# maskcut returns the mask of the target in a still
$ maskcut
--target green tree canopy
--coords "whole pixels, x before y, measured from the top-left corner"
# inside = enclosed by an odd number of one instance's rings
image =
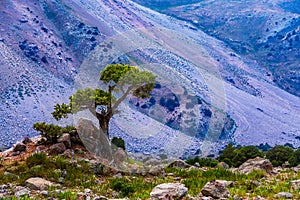
[[[87,109],[98,119],[100,128],[108,135],[108,128],[109,122],[113,115],[117,113],[117,109],[121,102],[125,100],[128,95],[133,95],[140,98],[148,98],[154,86],[156,77],[150,71],[141,71],[138,67],[125,64],[109,64],[101,71],[99,79],[106,85],[106,88],[101,88],[94,89],[88,88],[79,90],[70,97],[70,104],[56,104],[52,113],[55,119],[59,120],[59,119],[67,117],[71,113],[75,113]]]

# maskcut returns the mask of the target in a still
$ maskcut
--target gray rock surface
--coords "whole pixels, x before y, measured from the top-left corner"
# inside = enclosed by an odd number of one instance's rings
[[[281,192],[273,196],[276,198],[277,198],[292,199],[293,197],[293,195],[291,193],[287,192]]]
[[[183,198],[186,194],[188,190],[188,188],[186,188],[184,184],[176,183],[165,183],[157,186],[151,191],[150,195],[152,199],[179,199]]]
[[[246,162],[241,165],[238,169],[239,172],[241,173],[248,174],[252,172],[254,170],[262,170],[268,172],[266,173],[271,173],[273,169],[272,163],[267,159],[261,158],[259,157],[255,157],[257,158],[247,160]]]
[[[210,197],[218,199],[223,198],[228,198],[230,197],[230,193],[227,187],[233,183],[231,181],[217,180],[215,181],[211,181],[206,184],[201,191],[201,193],[203,196]]]
[[[39,177],[32,177],[34,178],[30,178],[25,181],[25,184],[30,188],[34,190],[44,190],[52,186],[54,186],[58,187],[60,185],[56,184],[55,184],[49,181]]]

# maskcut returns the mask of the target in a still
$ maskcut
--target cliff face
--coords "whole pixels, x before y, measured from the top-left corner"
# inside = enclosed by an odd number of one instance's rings
[[[289,142],[299,147],[299,119],[295,117],[300,114],[300,99],[276,87],[271,76],[265,75],[270,71],[258,65],[256,61],[240,52],[231,49],[228,44],[197,29],[196,25],[178,20],[158,13],[127,0],[113,0],[105,1],[55,0],[27,1],[5,0],[0,3],[1,13],[0,67],[1,72],[0,87],[1,92],[0,125],[0,141],[2,146],[8,147],[25,136],[38,134],[32,130],[32,123],[39,121],[53,122],[50,114],[55,103],[68,102],[68,98],[76,89],[97,86],[99,72],[106,64],[115,62],[130,63],[151,71],[157,76],[157,86],[161,85],[152,94],[152,98],[145,102],[131,99],[120,106],[121,113],[115,116],[111,124],[111,134],[122,137],[128,145],[128,151],[143,153],[162,153],[178,155],[216,152],[222,143],[232,139],[241,144],[257,144],[265,142],[272,144]],[[76,125],[76,118],[68,122]]]

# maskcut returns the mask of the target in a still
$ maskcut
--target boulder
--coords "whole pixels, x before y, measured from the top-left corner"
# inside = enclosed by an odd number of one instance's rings
[[[123,162],[127,159],[127,155],[125,151],[121,148],[119,148],[115,151],[117,152],[114,152],[114,159],[115,163],[119,166],[122,166]]]
[[[158,165],[154,166],[151,166],[148,173],[151,175],[156,176],[165,176],[165,170],[163,165]]]
[[[237,171],[241,173],[248,174],[252,172],[254,170],[262,170],[268,172],[266,173],[271,173],[273,169],[272,163],[267,159],[262,158],[258,157],[255,157],[257,158],[247,160],[247,161],[240,166]]]
[[[223,162],[219,162],[216,167],[222,168],[229,169],[229,165],[227,163]]]
[[[78,120],[77,131],[85,147],[91,152],[96,155],[102,160],[107,160],[109,164],[113,159],[113,154],[109,139],[105,133],[97,128],[91,120],[81,118]]]
[[[188,164],[184,161],[182,160],[175,160],[177,161],[173,161],[170,165],[169,163],[169,167],[179,168],[182,169],[189,168],[192,166]]]
[[[291,193],[287,192],[281,192],[273,196],[276,198],[280,198],[283,199],[281,198],[288,199],[292,199],[293,197],[293,195]]]
[[[64,144],[62,143],[56,143],[49,147],[48,152],[50,155],[55,155],[59,154],[64,153],[65,150],[66,152],[66,148]]]
[[[22,143],[17,143],[13,149],[13,152],[22,152],[26,151],[26,145]]]
[[[188,190],[188,188],[186,188],[184,184],[178,183],[166,183],[158,185],[151,191],[150,195],[152,199],[182,199],[186,194]]]
[[[67,148],[71,148],[71,144],[72,146],[71,142],[71,138],[70,134],[66,133],[63,134],[63,135],[58,138],[57,142],[59,142],[60,144],[60,142],[64,143],[64,144]]]
[[[33,177],[35,178],[30,178],[25,181],[25,184],[30,188],[34,190],[44,190],[48,188],[48,187],[55,186],[60,186],[49,181],[39,177]]]
[[[201,191],[201,193],[203,196],[210,197],[217,199],[224,198],[228,198],[230,197],[230,193],[227,187],[231,185],[232,183],[231,181],[217,180],[215,181],[211,181],[207,183]]]

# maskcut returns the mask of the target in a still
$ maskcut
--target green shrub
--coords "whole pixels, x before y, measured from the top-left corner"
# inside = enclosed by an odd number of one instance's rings
[[[191,165],[196,165],[194,164],[198,163],[200,167],[215,167],[218,163],[218,161],[214,159],[210,158],[206,158],[194,157],[196,158],[191,158],[186,160],[186,164],[187,163]]]
[[[257,147],[253,146],[237,147],[237,148],[232,145],[234,144],[229,144],[223,151],[220,155],[218,159],[220,161],[226,162],[229,166],[238,167],[242,164],[249,159],[257,157],[264,157],[264,155]]]
[[[69,133],[73,131],[74,130],[76,130],[75,127],[69,126],[65,127],[61,127],[57,125],[53,124],[48,124],[44,122],[38,122],[34,124],[33,127],[35,130],[39,131],[42,137],[46,138],[46,143],[48,144],[52,144],[56,143],[58,138],[64,133]]]
[[[119,147],[123,149],[124,151],[125,149],[125,142],[122,138],[114,137],[113,136],[111,143],[112,141],[112,145],[113,144],[117,147]]]
[[[29,168],[30,168],[37,165],[43,165],[47,163],[48,162],[47,155],[44,153],[36,153],[31,155],[26,159],[26,163]]]
[[[294,151],[291,147],[279,145],[277,146],[276,146],[267,151],[266,156],[266,158],[270,160],[273,166],[278,167],[276,166],[280,166],[285,162],[289,160],[289,159],[292,155]]]
[[[135,194],[136,189],[131,183],[130,184],[126,178],[113,178],[115,179],[110,179],[109,186],[114,190],[120,192],[120,193],[119,197],[123,198],[124,197],[130,197],[134,192]]]
[[[300,148],[298,148],[298,149],[294,151],[288,160],[288,161],[290,165],[290,166],[294,167],[300,164]]]

